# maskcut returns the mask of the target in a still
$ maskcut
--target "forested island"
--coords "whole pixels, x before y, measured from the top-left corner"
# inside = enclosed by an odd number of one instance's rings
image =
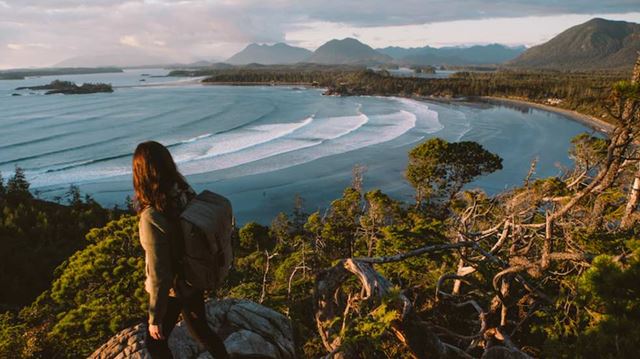
[[[412,66],[411,69],[416,73],[431,74],[435,74],[436,72],[436,68],[432,66]]]
[[[113,92],[112,84],[96,83],[85,83],[79,86],[75,83],[70,81],[55,80],[46,85],[23,87],[16,88],[17,91],[24,90],[34,90],[38,91],[45,90],[45,95],[58,94],[80,94],[103,93],[109,93]]]
[[[214,298],[245,298],[274,309],[291,319],[297,357],[341,356],[348,358],[405,357],[420,358],[529,358],[534,357],[635,358],[640,342],[640,214],[637,207],[640,201],[639,149],[634,141],[640,133],[640,60],[631,81],[619,82],[601,93],[616,127],[607,138],[583,134],[574,137],[569,154],[576,164],[555,177],[537,178],[535,160],[521,186],[493,196],[464,187],[476,178],[502,169],[502,159],[474,142],[447,142],[436,137],[419,143],[410,151],[405,177],[415,190],[415,201],[401,202],[378,190],[363,191],[366,171],[356,165],[351,185],[326,210],[307,213],[302,196],[292,199],[292,210],[278,214],[268,227],[250,221],[236,231],[235,268],[224,287],[214,294]],[[35,200],[21,169],[6,181],[0,180],[1,235],[3,274],[1,286],[24,294],[20,302],[3,305],[7,311],[0,316],[0,357],[53,358],[75,358],[89,355],[113,335],[144,320],[147,301],[144,285],[144,259],[138,236],[138,218],[131,212],[101,209],[71,186],[65,206]],[[36,288],[44,290],[34,300],[30,281],[23,278],[34,258],[45,255],[55,267],[50,285]],[[372,79],[370,91],[392,89],[399,79],[379,77],[367,72],[345,73],[343,79]],[[78,231],[87,232],[84,240],[78,237]]]
[[[53,76],[70,75],[105,73],[120,73],[124,71],[119,68],[109,67],[87,68],[81,67],[83,68],[55,68],[33,69],[20,69],[0,71],[0,80],[22,80],[28,77]]]

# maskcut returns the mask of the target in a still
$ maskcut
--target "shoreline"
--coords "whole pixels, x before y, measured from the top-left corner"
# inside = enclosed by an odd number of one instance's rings
[[[595,117],[571,110],[521,99],[502,97],[486,96],[482,96],[462,98],[437,97],[429,96],[412,96],[390,95],[380,95],[384,97],[398,97],[412,99],[422,101],[429,101],[451,103],[484,103],[516,105],[545,111],[564,116],[570,120],[581,123],[599,132],[606,134],[610,134],[616,126]],[[200,79],[196,80],[202,85],[207,86],[272,86],[276,87],[281,86],[286,87],[295,86],[308,89],[317,88],[321,89],[324,87],[316,87],[309,83],[299,82],[205,82]]]
[[[293,86],[307,88],[321,88],[323,87],[314,86],[310,83],[302,82],[276,82],[278,83],[270,82],[235,82],[231,81],[221,82],[209,82],[199,81],[204,86],[236,86],[240,87],[245,86],[259,86],[263,87],[267,86],[272,87],[279,87],[277,86],[288,87]]]
[[[196,85],[201,84],[202,77],[198,77],[196,78],[190,78],[182,80],[178,80],[165,82],[149,83],[142,83],[130,85],[125,85],[113,86],[114,89],[123,88],[136,88],[159,87],[177,87],[187,85]]]
[[[572,120],[586,125],[598,131],[606,134],[610,134],[616,126],[595,117],[591,116],[575,111],[543,104],[519,99],[496,97],[487,96],[477,97],[483,101],[491,103],[503,104],[520,105],[546,111],[553,113],[562,115]]]
[[[318,159],[288,168],[274,170],[272,175],[265,174],[270,172],[246,175],[239,169],[236,176],[227,178],[206,173],[193,175],[194,181],[204,188],[209,185],[215,186],[233,194],[234,199],[244,204],[240,207],[248,221],[263,217],[266,224],[283,208],[288,208],[292,193],[302,193],[313,182],[325,192],[307,198],[311,203],[325,209],[330,199],[339,197],[341,189],[347,186],[352,165],[347,163],[366,163],[368,168],[369,183],[375,186],[390,186],[387,193],[395,193],[398,198],[405,198],[403,187],[396,186],[393,177],[387,176],[392,165],[397,173],[404,171],[403,165],[406,158],[406,152],[394,149],[399,147],[413,145],[413,137],[410,142],[401,141],[391,147],[368,148],[349,155],[332,156],[323,160]],[[80,183],[83,192],[90,194],[106,206],[113,204],[121,204],[125,196],[129,194],[130,183],[125,180],[105,180],[101,179]],[[482,103],[480,98],[455,99],[444,97],[412,96],[396,96],[421,102],[425,104],[438,102],[483,108],[493,106],[488,103]],[[510,182],[512,177],[505,175],[506,180],[495,185],[493,180],[480,185],[486,192],[499,193],[504,187],[517,185]],[[542,112],[528,114],[554,126],[553,123],[564,125],[564,121],[571,118],[563,116],[560,120]],[[63,194],[66,189],[66,185],[60,185],[60,190],[52,188],[44,198],[51,198],[57,194]],[[521,108],[524,113],[532,106],[525,102]],[[346,99],[336,101],[360,102],[359,98]],[[317,98],[322,86],[309,97]],[[295,175],[299,172],[313,175],[309,177]],[[502,120],[509,124],[509,112]],[[341,171],[334,170],[339,162],[342,167]],[[173,83],[177,85],[185,85],[187,81]],[[452,136],[449,141],[455,141],[458,135]],[[235,91],[243,96],[248,92]],[[165,93],[173,93],[173,89],[167,89]],[[376,162],[385,159],[376,168]],[[261,82],[258,87],[269,86]],[[291,185],[287,181],[297,178]],[[523,176],[529,168],[527,163],[527,168],[523,170]],[[292,86],[281,83],[280,87]],[[495,121],[488,117],[487,123]],[[256,181],[261,182],[260,186],[255,186]],[[333,169],[327,175],[326,169]],[[526,137],[527,132],[520,132]],[[254,166],[245,164],[247,168]],[[219,82],[211,85],[221,85]],[[40,186],[34,189],[44,189]],[[112,186],[109,182],[117,183]]]

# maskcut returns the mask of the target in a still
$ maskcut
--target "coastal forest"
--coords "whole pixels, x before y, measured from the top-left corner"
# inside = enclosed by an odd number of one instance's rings
[[[359,67],[334,67],[301,69],[297,66],[248,66],[244,68],[185,71],[172,71],[169,76],[208,76],[202,81],[206,84],[293,84],[326,87],[328,95],[366,95],[420,97],[438,100],[447,99],[476,99],[482,97],[496,97],[521,100],[553,106],[592,116],[611,123],[615,122],[614,116],[610,113],[608,104],[611,86],[629,77],[629,73],[622,71],[571,72],[546,70],[519,70],[504,68],[497,71],[458,71],[445,78],[394,77],[386,70],[377,71]]]
[[[298,357],[391,358],[562,358],[634,358],[640,345],[640,153],[636,142],[640,129],[640,60],[630,80],[617,75],[602,76],[566,73],[547,76],[527,72],[463,73],[441,81],[397,78],[371,71],[266,72],[262,70],[212,73],[207,82],[314,82],[342,95],[516,96],[534,100],[562,97],[569,108],[595,114],[606,113],[606,120],[616,127],[606,137],[583,134],[572,139],[570,153],[575,165],[556,177],[537,178],[535,161],[520,186],[492,196],[466,186],[477,178],[502,169],[502,159],[474,142],[448,142],[438,138],[427,139],[409,151],[405,177],[415,190],[415,201],[401,202],[376,189],[365,191],[366,167],[354,166],[351,185],[323,211],[307,213],[303,195],[291,199],[291,209],[279,213],[268,226],[254,222],[244,223],[234,234],[236,261],[232,274],[212,298],[246,298],[276,310],[291,319]],[[145,320],[148,301],[144,289],[144,257],[138,236],[137,219],[130,202],[119,208],[105,209],[73,187],[56,203],[39,200],[19,167],[13,176],[0,180],[0,237],[2,304],[0,319],[0,358],[85,358],[117,332]]]

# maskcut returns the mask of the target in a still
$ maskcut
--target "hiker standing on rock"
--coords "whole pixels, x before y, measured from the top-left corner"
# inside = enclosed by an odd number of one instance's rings
[[[133,157],[133,184],[139,208],[140,220],[139,224],[140,240],[145,252],[146,275],[145,288],[149,295],[148,329],[146,337],[146,347],[153,358],[172,358],[172,354],[168,346],[168,338],[181,314],[192,336],[199,342],[217,359],[229,357],[222,341],[207,325],[204,302],[204,288],[210,288],[210,285],[193,285],[199,275],[210,281],[211,273],[206,267],[212,263],[206,263],[201,270],[193,270],[194,264],[185,265],[185,247],[193,251],[193,242],[185,238],[184,227],[181,223],[185,209],[196,199],[196,194],[178,170],[169,151],[158,142],[150,141],[138,144]],[[187,280],[191,277],[197,277],[194,281]]]

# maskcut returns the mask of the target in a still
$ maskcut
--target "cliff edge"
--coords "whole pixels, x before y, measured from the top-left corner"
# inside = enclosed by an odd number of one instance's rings
[[[206,303],[207,320],[210,327],[216,331],[223,339],[228,352],[235,358],[249,357],[254,358],[286,359],[295,357],[295,353],[291,323],[285,316],[271,309],[247,300],[233,299],[225,299],[218,301],[210,301]],[[144,338],[146,330],[146,322],[126,329],[115,335],[88,357],[94,359],[150,358],[144,343]],[[191,337],[184,323],[180,321],[174,329],[169,339],[169,344],[175,359],[187,359],[196,358],[200,359],[213,358],[210,354],[206,353]]]

